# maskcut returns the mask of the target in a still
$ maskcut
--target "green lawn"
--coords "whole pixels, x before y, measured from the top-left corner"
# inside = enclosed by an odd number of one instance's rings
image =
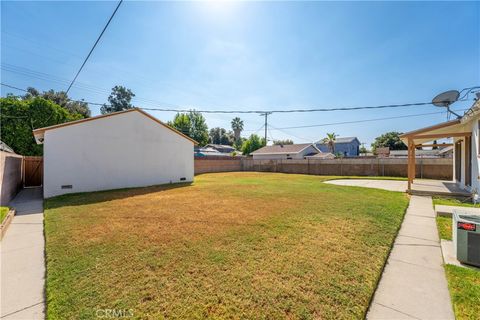
[[[4,219],[7,215],[9,211],[9,208],[4,206],[0,206],[0,222],[3,222]]]
[[[476,205],[470,200],[472,199],[460,199],[437,196],[433,196],[433,204],[436,205],[458,206],[467,207],[479,207],[480,209],[480,205]]]
[[[469,269],[447,264],[445,267],[450,293],[456,317],[458,320],[475,319],[479,319],[480,309],[480,270],[476,269]],[[452,218],[448,217],[437,217],[436,220],[440,238],[447,240],[452,240]]]
[[[458,320],[469,319],[474,320],[479,319],[480,311],[480,270],[468,269],[452,265],[446,265],[445,267],[451,296],[456,317]]]
[[[330,177],[288,174],[243,172],[233,173],[204,174],[196,177],[192,185],[154,187],[60,196],[45,201],[45,221],[47,272],[47,319],[92,319],[103,309],[128,310],[138,319],[200,319],[204,318],[293,319],[360,319],[364,317],[408,204],[406,194],[374,189],[339,186],[321,183]]]
[[[452,240],[452,219],[451,217],[437,216],[436,218],[438,231],[439,233],[439,237],[442,239],[448,240]]]

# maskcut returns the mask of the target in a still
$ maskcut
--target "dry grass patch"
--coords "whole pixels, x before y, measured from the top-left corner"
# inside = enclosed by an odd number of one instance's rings
[[[194,184],[172,187],[156,187],[61,196],[46,201],[47,273],[48,319],[91,319],[99,309],[133,309],[134,318],[243,318],[340,319],[363,318],[408,202],[404,194],[372,189],[355,188],[323,184],[328,177],[247,172],[198,175]]]

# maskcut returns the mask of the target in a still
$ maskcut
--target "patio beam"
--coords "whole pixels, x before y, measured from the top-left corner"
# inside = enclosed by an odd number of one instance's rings
[[[454,145],[451,143],[447,143],[443,144],[416,144],[415,147],[440,147],[445,146],[443,147],[452,146]]]
[[[415,140],[416,139],[436,139],[440,138],[459,137],[464,137],[471,136],[471,132],[457,132],[453,133],[446,133],[430,134],[420,135],[410,136],[407,138]]]

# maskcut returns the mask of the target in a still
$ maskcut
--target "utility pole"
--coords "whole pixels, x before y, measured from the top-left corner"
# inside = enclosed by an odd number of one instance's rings
[[[267,136],[268,120],[268,115],[272,114],[272,112],[263,112],[265,113],[261,113],[260,116],[264,116],[265,118],[265,124],[264,122],[265,131],[264,136],[265,134],[265,142],[267,145]]]

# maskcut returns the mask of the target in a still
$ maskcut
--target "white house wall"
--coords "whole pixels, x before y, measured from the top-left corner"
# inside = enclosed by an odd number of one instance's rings
[[[462,175],[458,185],[463,188],[467,188],[471,191],[477,193],[477,195],[480,190],[480,170],[478,161],[479,159],[479,130],[478,123],[479,117],[477,116],[467,123],[467,129],[472,133],[471,137],[472,145],[471,153],[472,151],[471,176],[471,187],[466,187],[465,182],[466,172],[465,163],[466,153],[465,138],[454,138],[454,144],[460,140],[461,140],[461,173]],[[453,159],[454,176],[454,180],[458,180],[455,174],[455,169],[456,165],[455,160],[455,153]]]
[[[82,192],[183,182],[181,178],[185,181],[193,181],[194,169],[193,143],[144,115],[139,112],[129,112],[125,113],[46,131],[44,139],[44,197],[50,197],[66,193]],[[64,188],[71,185],[71,189]]]
[[[479,152],[478,148],[479,144],[479,129],[478,124],[479,116],[474,117],[470,123],[470,127],[472,131],[471,142],[472,140],[472,153],[471,178],[472,184],[471,191],[472,191],[478,194],[480,187],[479,177],[480,175],[478,160]]]

